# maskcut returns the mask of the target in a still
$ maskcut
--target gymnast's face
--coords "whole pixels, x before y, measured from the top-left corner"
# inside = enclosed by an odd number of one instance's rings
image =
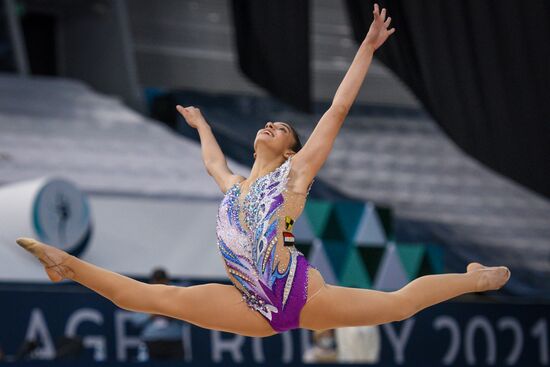
[[[259,144],[264,145],[278,154],[283,154],[288,150],[292,150],[291,147],[295,144],[295,140],[290,125],[284,122],[267,122],[264,127],[258,131],[254,144],[255,152]]]

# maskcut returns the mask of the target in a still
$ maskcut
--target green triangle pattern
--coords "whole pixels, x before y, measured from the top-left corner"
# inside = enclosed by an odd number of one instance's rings
[[[407,275],[409,280],[417,278],[420,271],[423,261],[427,257],[425,256],[426,250],[425,246],[421,244],[416,244],[410,243],[408,244],[402,243],[400,244],[396,244],[397,252],[399,256],[404,269]]]
[[[307,259],[312,248],[312,246],[311,244],[303,243],[296,243],[295,245],[296,249],[302,253]]]
[[[324,246],[320,240],[316,239],[314,242],[311,250],[308,257],[308,260],[312,266],[316,268],[322,275],[324,279],[327,284],[338,284],[338,280],[335,274],[335,272],[329,260]]]
[[[384,255],[382,259],[374,281],[373,288],[378,290],[391,291],[399,289],[407,284],[409,280],[398,253],[395,243],[391,242],[386,246]]]
[[[345,239],[344,230],[343,230],[337,217],[336,210],[335,212],[334,207],[332,207],[328,218],[325,223],[325,227],[322,233],[322,239],[340,241],[344,241]]]
[[[360,255],[357,248],[351,248],[348,254],[348,256],[344,264],[343,268],[339,277],[341,286],[344,286],[358,288],[370,288],[372,284],[371,279],[367,271],[364,266]]]
[[[353,241],[356,232],[362,216],[365,206],[363,202],[355,201],[341,201],[334,204],[334,210],[341,229],[346,240],[349,242]]]
[[[378,216],[378,211],[373,203],[368,202],[364,205],[364,209],[361,215],[357,230],[354,237],[354,242],[359,246],[371,246],[384,247],[386,244],[386,236],[385,231]]]
[[[433,270],[432,264],[431,264],[429,259],[428,256],[424,256],[421,263],[419,265],[418,276],[422,276],[432,274],[434,273]]]
[[[322,238],[323,233],[332,210],[332,206],[331,202],[312,199],[310,199],[306,202],[305,211],[308,219],[312,230],[316,237]]]
[[[355,247],[357,249],[363,264],[368,273],[370,279],[375,279],[376,274],[380,265],[381,260],[385,251],[385,247]]]
[[[376,208],[378,215],[383,227],[386,234],[387,241],[391,241],[394,240],[393,218],[393,214],[391,209],[387,207],[383,207],[377,205]]]
[[[432,269],[432,273],[439,274],[443,273],[444,269],[444,253],[441,245],[433,244],[427,244],[427,253]]]
[[[332,267],[337,278],[340,278],[340,275],[344,266],[344,264],[352,247],[344,242],[325,240],[324,239],[323,244],[324,248],[330,263],[331,263]]]
[[[305,211],[305,218],[301,218],[301,223],[295,222],[296,248],[308,258],[312,255],[312,241],[319,241],[325,257],[326,266],[330,267],[337,278],[348,285],[354,284],[359,287],[372,287],[377,282],[376,278],[388,243],[395,243],[395,236],[393,222],[393,213],[391,208],[375,205],[371,202],[347,201],[330,202],[325,200],[310,199],[306,202]],[[443,258],[443,249],[438,244],[412,243],[400,243],[395,246],[394,257],[398,258],[405,276],[410,280],[414,279],[419,276],[443,272],[444,265]]]
[[[294,234],[296,242],[306,242],[311,243],[315,239],[315,235],[312,230],[310,225],[309,220],[306,215],[301,215],[297,218],[295,218],[295,222],[292,228],[292,233]]]

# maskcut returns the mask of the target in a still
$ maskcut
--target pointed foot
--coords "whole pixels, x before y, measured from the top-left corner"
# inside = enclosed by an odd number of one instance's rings
[[[467,265],[467,273],[469,273],[476,270],[485,268],[487,267],[477,262],[472,262]]]
[[[62,279],[71,278],[74,274],[73,270],[66,264],[71,255],[59,249],[42,243],[31,238],[21,237],[16,240],[17,244],[35,256],[44,266],[49,279],[53,282],[60,282]]]
[[[474,272],[478,273],[477,286],[477,291],[482,292],[490,290],[497,290],[503,287],[507,283],[510,278],[511,274],[510,270],[505,266],[498,266],[494,267],[485,267],[475,270]]]

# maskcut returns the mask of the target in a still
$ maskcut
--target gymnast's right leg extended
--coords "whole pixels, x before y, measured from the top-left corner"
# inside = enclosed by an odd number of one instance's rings
[[[235,333],[243,335],[261,337],[276,334],[265,318],[255,311],[250,309],[243,300],[241,294],[233,285],[213,284],[206,284],[186,287],[158,284],[147,284],[99,267],[79,259],[59,249],[28,238],[19,238],[17,243],[38,258],[44,266],[49,278],[55,282],[65,279],[70,279],[81,284],[105,297],[121,308],[132,311],[163,315],[183,320],[205,328]]]

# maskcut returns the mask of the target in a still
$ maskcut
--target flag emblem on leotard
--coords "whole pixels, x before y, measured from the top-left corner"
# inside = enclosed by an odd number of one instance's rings
[[[286,230],[291,231],[292,231],[292,227],[294,223],[294,220],[289,216],[285,216],[285,226]]]
[[[295,242],[295,239],[293,234],[285,231],[286,232],[283,232],[284,245],[287,246],[293,246]]]

